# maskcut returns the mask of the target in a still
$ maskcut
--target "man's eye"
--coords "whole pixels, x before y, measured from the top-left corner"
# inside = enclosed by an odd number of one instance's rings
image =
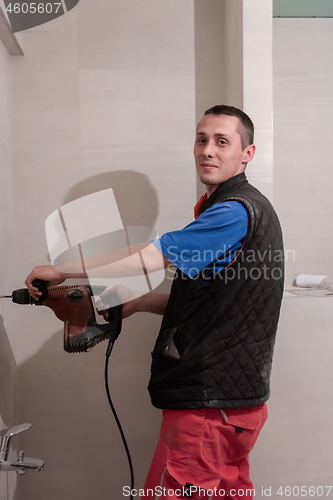
[[[218,144],[222,144],[222,145],[226,144],[226,141],[221,139],[218,141]]]

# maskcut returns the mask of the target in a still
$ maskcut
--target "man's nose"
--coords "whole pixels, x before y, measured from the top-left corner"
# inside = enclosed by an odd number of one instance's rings
[[[214,146],[212,142],[210,141],[208,141],[205,145],[204,149],[203,150],[203,155],[208,157],[212,157],[214,154]]]

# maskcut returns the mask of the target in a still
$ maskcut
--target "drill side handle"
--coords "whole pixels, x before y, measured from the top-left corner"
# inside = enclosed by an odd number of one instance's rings
[[[32,298],[32,303],[36,305],[43,305],[43,302],[47,295],[48,282],[44,280],[40,279],[35,279],[32,283],[33,286],[38,288],[42,293],[42,295],[36,300]]]
[[[35,279],[32,283],[33,286],[38,288],[42,293],[44,295],[47,290],[48,286],[48,282],[44,280],[39,279]]]

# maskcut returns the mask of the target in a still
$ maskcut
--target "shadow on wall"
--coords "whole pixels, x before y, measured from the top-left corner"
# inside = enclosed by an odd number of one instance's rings
[[[126,170],[100,174],[86,179],[71,188],[64,200],[64,205],[81,197],[106,189],[112,188],[114,193],[121,216],[124,225],[138,225],[154,227],[159,211],[159,205],[156,191],[145,174],[134,171]]]
[[[122,221],[124,226],[145,226],[154,228],[159,212],[159,204],[156,191],[145,174],[134,171],[126,170],[122,171],[109,172],[90,177],[72,186],[65,197],[62,205],[65,205],[75,200],[100,191],[112,188],[115,197]],[[42,260],[50,260],[49,255]]]
[[[70,354],[63,351],[63,330],[59,330],[42,348],[39,352],[19,367],[21,419],[32,423],[33,427],[27,432],[22,434],[21,445],[27,455],[45,460],[45,468],[39,475],[31,471],[19,479],[14,500],[72,500],[77,497],[81,500],[122,498],[122,488],[130,483],[127,460],[117,427],[107,401],[104,385],[104,365],[107,342],[103,342],[88,353]],[[142,314],[139,318],[131,317],[124,321],[122,332],[116,343],[111,356],[109,377],[111,396],[125,433],[132,456],[136,478],[136,486],[142,487],[157,440],[160,421],[160,412],[152,408],[146,387],[149,379],[150,355],[160,325],[160,317]]]
[[[20,418],[34,425],[29,432],[22,434],[22,447],[28,455],[45,460],[45,468],[40,474],[28,473],[19,479],[14,500],[72,500],[77,497],[81,500],[123,498],[123,487],[130,484],[127,460],[119,434],[106,398],[104,386],[104,366],[107,343],[103,342],[88,353],[70,354],[63,351],[63,328],[58,331],[35,355],[19,366],[20,406]],[[110,365],[110,391],[131,451],[136,475],[136,485],[142,487],[156,443],[160,421],[160,412],[151,407],[146,387],[149,379],[151,353],[162,317],[141,313],[124,320],[121,334],[112,353]],[[145,225],[154,227],[158,213],[158,198],[146,175],[130,171],[101,174],[91,177],[73,186],[65,197],[63,204],[104,189],[113,188],[115,196],[124,225]],[[167,286],[165,282],[159,288],[160,292]]]
[[[0,379],[1,383],[0,398],[0,416],[5,426],[10,427],[19,424],[18,418],[17,375],[17,367],[13,353],[3,321],[3,318],[0,314]]]

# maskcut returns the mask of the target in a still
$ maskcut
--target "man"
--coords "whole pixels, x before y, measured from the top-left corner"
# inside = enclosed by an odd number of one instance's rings
[[[145,498],[223,498],[228,495],[234,498],[252,498],[248,456],[267,417],[266,401],[269,397],[269,384],[274,343],[283,289],[283,250],[281,229],[276,215],[269,201],[255,188],[247,182],[244,171],[255,152],[253,141],[254,128],[251,120],[244,112],[234,107],[221,105],[208,109],[197,127],[194,153],[197,172],[207,191],[195,207],[196,220],[180,231],[167,233],[141,252],[149,273],[161,266],[160,251],[163,255],[163,266],[175,264],[176,270],[170,296],[151,293],[123,304],[123,317],[142,310],[164,315],[161,329],[154,348],[149,390],[153,405],[164,410],[160,437],[145,485]],[[31,294],[38,298],[38,293],[31,283],[36,278],[60,281],[72,275],[46,267],[33,269],[26,282]],[[111,263],[108,270],[113,277],[125,274],[127,270]],[[101,296],[106,308],[108,289]]]

